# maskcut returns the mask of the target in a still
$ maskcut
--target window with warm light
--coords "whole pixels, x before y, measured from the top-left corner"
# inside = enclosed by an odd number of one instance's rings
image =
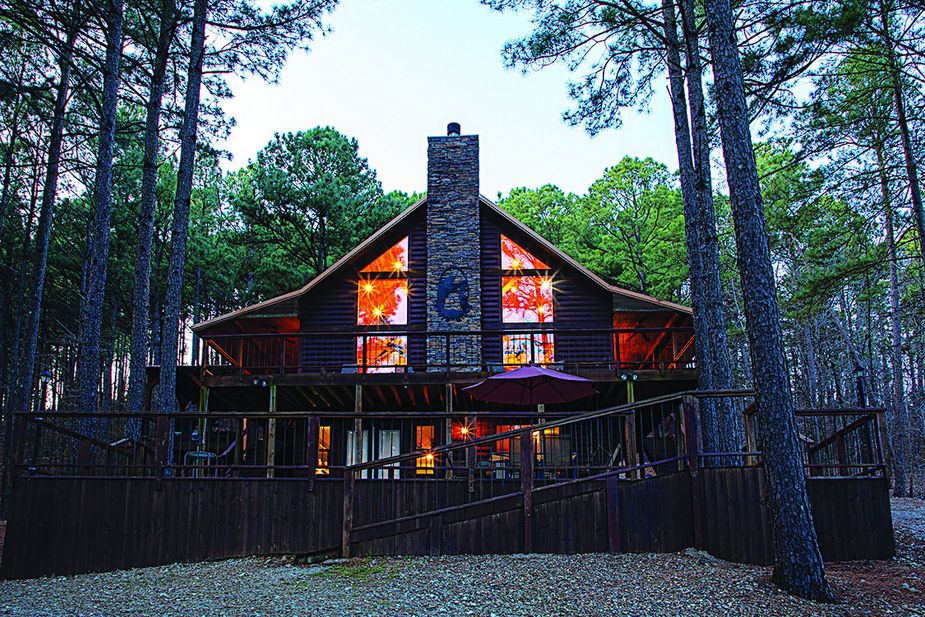
[[[435,457],[430,451],[433,446],[435,430],[434,425],[420,425],[415,428],[416,450],[422,450],[426,452],[423,456],[416,458],[416,466],[418,474],[429,475],[434,475]]]
[[[507,324],[551,324],[554,320],[553,298],[554,284],[550,266],[506,236],[501,235],[502,269],[502,323]],[[553,361],[553,336],[550,332],[526,333],[503,335],[503,364],[507,367],[533,363],[547,364]]]
[[[409,294],[408,271],[408,237],[405,237],[362,269],[357,282],[357,326],[377,327],[404,326],[408,324],[408,298]],[[407,365],[407,336],[376,332],[373,336],[357,337],[357,364],[368,372],[394,372]]]
[[[318,458],[316,468],[316,475],[328,475],[330,472],[329,462],[330,464],[330,448],[331,426],[320,426],[318,437]]]

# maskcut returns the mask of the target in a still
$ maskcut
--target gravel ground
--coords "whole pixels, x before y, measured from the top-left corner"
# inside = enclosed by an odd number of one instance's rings
[[[676,554],[477,556],[335,560],[320,564],[299,564],[287,559],[249,558],[197,564],[180,564],[110,573],[0,582],[0,615],[342,615],[485,615],[804,615],[925,615],[925,501],[905,499],[893,503],[898,545],[897,559],[884,562],[857,562],[829,565],[829,577],[841,600],[837,605],[822,605],[803,601],[777,590],[770,582],[770,569],[729,563],[692,549]]]

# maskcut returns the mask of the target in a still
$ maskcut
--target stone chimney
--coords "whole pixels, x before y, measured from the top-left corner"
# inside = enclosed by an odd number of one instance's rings
[[[477,135],[462,135],[458,123],[449,123],[446,137],[428,137],[427,204],[427,309],[428,330],[476,331],[481,329],[479,169],[479,140]],[[450,362],[456,366],[454,370],[479,370],[481,363],[481,336],[458,336],[451,339]],[[445,341],[440,343],[435,338],[428,346],[428,364],[436,370],[446,362]]]

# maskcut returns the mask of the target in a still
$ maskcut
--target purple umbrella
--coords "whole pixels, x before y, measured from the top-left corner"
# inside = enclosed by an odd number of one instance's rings
[[[474,385],[463,388],[475,398],[484,402],[517,405],[564,403],[580,399],[596,393],[591,380],[550,369],[529,365],[515,370],[498,374]]]

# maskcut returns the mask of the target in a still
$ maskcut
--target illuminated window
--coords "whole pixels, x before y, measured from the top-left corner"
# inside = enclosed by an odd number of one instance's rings
[[[408,324],[408,298],[409,294],[408,271],[408,237],[405,237],[362,269],[357,284],[357,326],[403,326]],[[365,337],[357,337],[357,365],[372,373],[396,372],[407,365],[407,336],[383,332]]]
[[[407,366],[407,350],[408,338],[404,335],[391,336],[387,335],[372,335],[365,337],[365,350],[364,346],[364,337],[357,337],[357,363],[361,368],[364,364],[363,360],[365,355],[366,373],[384,373],[397,372],[398,368]]]
[[[542,270],[549,269],[548,265],[540,260],[511,239],[501,234],[501,239],[502,257],[501,266],[503,270]]]
[[[387,273],[408,272],[408,237],[406,236],[387,251],[378,257],[366,267],[360,270],[361,272],[378,273]]]
[[[357,325],[407,325],[408,284],[406,279],[360,279],[358,283]]]
[[[502,269],[505,273],[502,277],[502,322],[507,323],[548,323],[553,321],[553,280],[549,271],[549,266],[502,234],[501,238],[502,256]]]
[[[552,333],[537,333],[533,334],[519,333],[517,334],[503,335],[503,363],[506,368],[529,364],[548,364],[554,361],[554,339]]]
[[[318,437],[318,457],[316,469],[316,475],[328,475],[330,472],[329,464],[330,456],[330,448],[331,426],[320,426]]]
[[[530,275],[526,276],[502,276],[502,291],[503,323],[547,323],[553,321],[553,288],[551,278],[547,276]]]
[[[416,427],[415,431],[416,437],[416,450],[424,450],[426,454],[416,459],[416,466],[418,474],[430,475],[434,474],[435,459],[434,455],[430,452],[433,446],[435,430],[433,425],[421,425]]]
[[[554,320],[554,284],[549,265],[542,261],[506,236],[501,235],[502,259],[502,323],[507,324],[551,324]],[[502,338],[503,365],[507,370],[530,363],[547,364],[554,362],[554,351],[553,336],[550,332],[505,334]]]

